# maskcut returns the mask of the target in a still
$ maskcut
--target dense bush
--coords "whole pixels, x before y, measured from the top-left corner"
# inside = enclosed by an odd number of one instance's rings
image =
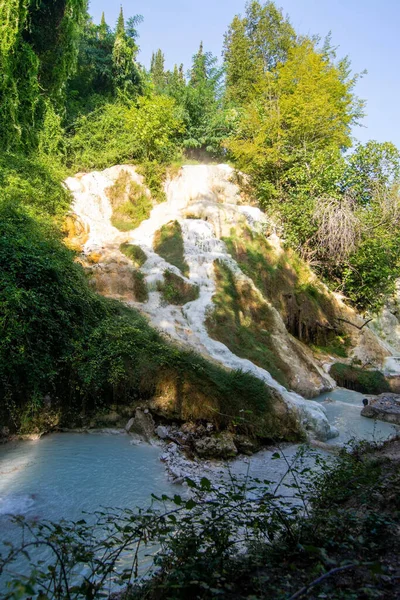
[[[18,203],[24,206],[29,212],[46,217],[62,217],[69,208],[71,198],[65,187],[60,183],[65,175],[65,170],[60,167],[58,163],[52,163],[43,160],[43,156],[29,157],[19,154],[0,153],[0,203],[7,201]]]
[[[33,410],[40,406],[46,393],[55,394],[68,380],[68,362],[74,351],[74,345],[77,340],[87,335],[98,319],[103,317],[107,312],[101,299],[89,290],[82,268],[73,262],[73,253],[63,245],[56,231],[49,225],[30,216],[21,208],[10,202],[0,204],[0,319],[2,335],[0,341],[0,392],[2,411],[11,414],[15,426],[19,426],[20,410]]]
[[[111,165],[132,161],[156,160],[161,162],[171,160],[176,152],[177,147],[176,137],[183,127],[176,109],[174,99],[159,97],[141,97],[138,101],[110,103],[103,106],[86,116],[81,117],[75,124],[74,133],[69,142],[68,161],[77,170],[81,169],[104,168]]]

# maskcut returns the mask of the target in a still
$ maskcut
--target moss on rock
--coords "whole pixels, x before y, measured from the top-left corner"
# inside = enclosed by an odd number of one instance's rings
[[[164,270],[164,279],[162,283],[159,283],[158,288],[161,293],[164,300],[169,304],[178,305],[182,305],[195,300],[199,297],[199,286],[186,282],[183,278],[169,270]]]
[[[156,253],[163,258],[167,262],[177,267],[185,276],[189,276],[189,268],[185,260],[184,253],[184,247],[181,227],[178,221],[172,221],[161,227],[162,228],[155,233],[153,246]]]
[[[339,386],[366,394],[379,394],[390,391],[390,386],[383,373],[377,370],[367,370],[360,367],[339,363],[335,363],[330,370],[330,374],[336,381]]]

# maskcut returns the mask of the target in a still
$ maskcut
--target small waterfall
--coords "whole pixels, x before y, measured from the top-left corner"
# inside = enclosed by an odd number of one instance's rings
[[[149,297],[146,303],[130,303],[149,316],[153,325],[172,338],[231,369],[239,369],[251,373],[279,392],[289,407],[296,411],[305,429],[324,441],[337,435],[337,430],[329,425],[324,407],[293,392],[289,392],[272,377],[269,372],[234,354],[223,344],[209,337],[205,324],[206,316],[213,306],[212,297],[215,291],[214,272],[214,262],[217,258],[225,261],[238,279],[245,281],[260,294],[229,254],[220,237],[236,225],[246,223],[250,228],[261,230],[269,224],[265,214],[256,207],[241,204],[240,190],[232,181],[234,170],[227,165],[209,166],[184,166],[180,174],[165,184],[167,201],[154,207],[149,218],[141,223],[136,229],[123,234],[111,225],[111,207],[106,191],[116,180],[122,169],[128,170],[135,181],[142,181],[133,167],[118,166],[99,172],[69,178],[66,183],[74,196],[73,210],[88,227],[90,232],[83,251],[88,252],[99,247],[115,246],[124,241],[139,245],[148,257],[141,269],[145,276],[149,291]],[[181,307],[166,305],[157,289],[157,282],[162,281],[164,272],[167,268],[182,276],[179,270],[154,252],[153,241],[155,233],[164,225],[173,220],[180,222],[184,243],[185,258],[190,270],[189,277],[183,279],[199,286],[199,298]]]

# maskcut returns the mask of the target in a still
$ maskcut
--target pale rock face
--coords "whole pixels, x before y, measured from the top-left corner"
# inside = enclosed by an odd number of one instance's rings
[[[389,298],[382,310],[371,323],[370,325],[373,331],[383,339],[392,353],[400,356],[400,280],[397,280],[396,285],[396,290],[393,297]]]
[[[102,273],[110,254],[118,252],[119,244],[126,241],[140,246],[148,257],[141,270],[145,277],[149,292],[147,303],[127,302],[147,315],[155,327],[175,341],[192,348],[201,354],[231,369],[240,369],[251,373],[277,391],[291,410],[295,411],[305,430],[324,441],[338,434],[329,423],[322,405],[305,399],[298,394],[287,390],[273,379],[270,373],[248,360],[236,356],[223,344],[209,337],[205,323],[208,312],[213,310],[212,298],[215,291],[214,266],[215,259],[223,260],[238,279],[245,281],[259,294],[252,281],[246,276],[228,253],[224,243],[220,238],[236,225],[246,223],[252,228],[270,233],[274,231],[273,223],[256,207],[244,205],[239,188],[233,181],[234,170],[227,165],[209,166],[184,166],[179,175],[165,184],[167,201],[154,207],[149,218],[129,233],[121,233],[111,225],[111,206],[106,191],[116,180],[122,169],[128,170],[134,180],[142,183],[141,179],[132,166],[115,166],[104,171],[68,178],[66,184],[74,195],[73,211],[89,229],[89,237],[84,247],[84,253],[99,252],[102,256],[97,267]],[[191,273],[186,281],[199,286],[199,298],[180,307],[164,304],[157,288],[157,282],[162,280],[166,268],[180,275],[180,271],[156,254],[153,249],[154,234],[165,224],[176,219],[181,225],[184,242],[185,258]],[[277,327],[273,333],[276,344],[308,394],[312,396],[334,387],[334,381],[317,366],[311,354],[306,356],[295,349],[296,341],[288,334],[279,313],[275,310]],[[129,297],[109,286],[106,294],[124,298],[129,301]],[[117,280],[120,266],[115,260],[114,276]]]

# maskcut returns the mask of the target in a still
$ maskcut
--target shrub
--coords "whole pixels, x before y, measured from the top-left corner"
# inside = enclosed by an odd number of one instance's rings
[[[63,245],[55,229],[43,222],[33,219],[22,208],[8,202],[0,204],[0,324],[2,332],[0,340],[0,386],[1,410],[4,416],[6,398],[16,411],[27,403],[32,403],[33,409],[40,404],[45,394],[54,392],[65,384],[68,374],[67,359],[74,351],[74,345],[77,340],[87,335],[98,319],[107,313],[103,300],[89,290],[83,269],[73,261],[74,253]]]
[[[22,205],[33,214],[39,215],[43,217],[56,217],[61,218],[68,210],[71,198],[67,190],[61,183],[65,173],[57,163],[44,162],[41,158],[25,157],[21,155],[4,153],[0,153],[0,187],[1,191],[0,202],[11,201]]]
[[[172,159],[177,149],[177,136],[182,130],[182,124],[177,112],[174,100],[163,96],[142,97],[135,101],[124,104],[120,102],[106,104],[88,115],[80,118],[75,125],[75,131],[69,141],[68,162],[76,170],[108,167],[112,165],[133,161],[139,162],[146,161],[155,161],[164,162]]]
[[[291,461],[282,449],[273,453],[271,459],[280,462],[284,469],[279,484],[269,480],[231,477],[214,483],[204,476],[198,482],[186,477],[188,492],[183,495],[152,495],[152,503],[146,509],[128,510],[104,510],[77,522],[29,523],[19,516],[14,519],[21,529],[21,544],[7,548],[0,560],[0,571],[12,575],[6,600],[44,590],[48,599],[61,600],[67,588],[71,599],[104,597],[113,589],[124,588],[119,594],[128,600],[183,600],[190,598],[209,600],[218,597],[229,599],[268,598],[283,600],[305,597],[350,600],[357,598],[396,598],[399,548],[398,531],[399,520],[398,501],[400,474],[397,463],[380,457],[373,445],[360,445],[343,450],[337,459],[324,460],[321,456],[301,448]],[[152,567],[143,578],[139,558],[148,548],[158,546]],[[30,561],[28,572],[15,578],[13,561],[22,554]],[[49,564],[38,562],[31,551],[38,545],[48,547]],[[317,467],[313,472],[309,462]]]
[[[144,274],[140,270],[136,270],[133,274],[134,282],[134,292],[136,301],[144,303],[147,302],[149,296]]]

